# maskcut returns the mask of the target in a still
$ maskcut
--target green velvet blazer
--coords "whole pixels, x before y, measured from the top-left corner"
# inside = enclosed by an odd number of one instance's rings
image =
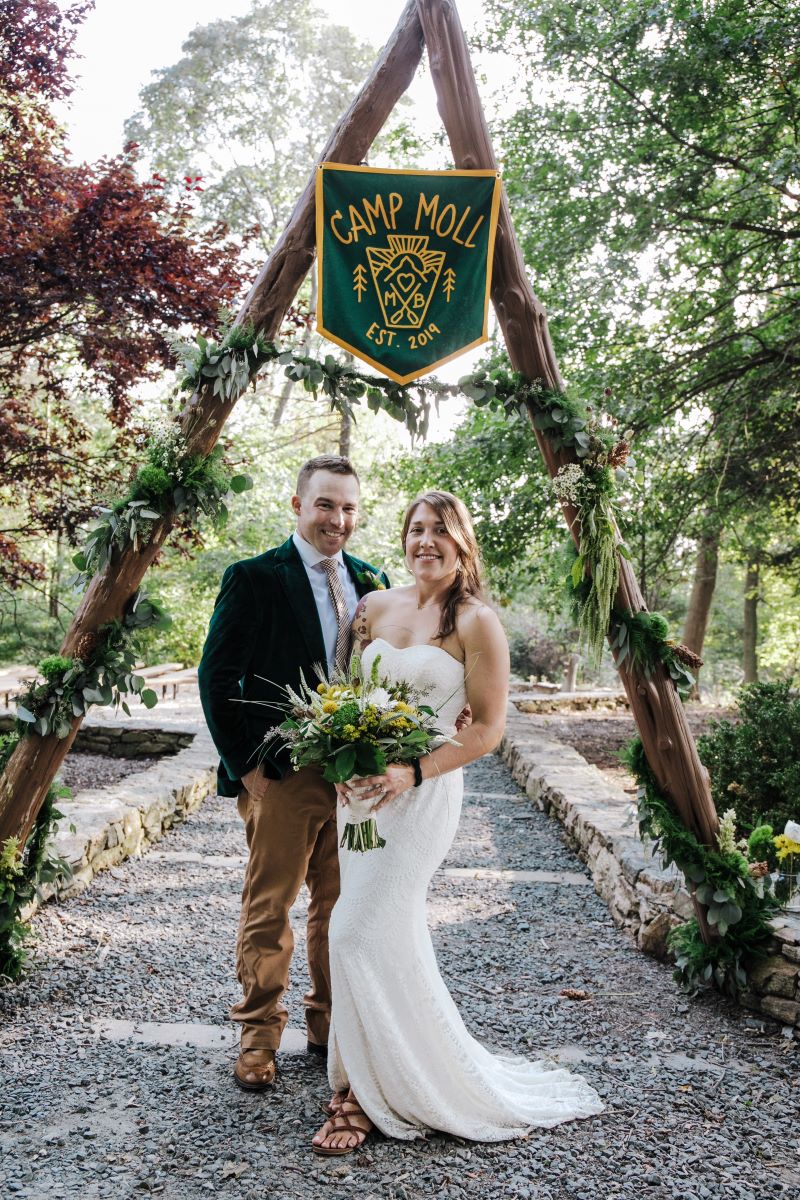
[[[264,773],[271,778],[281,778],[291,767],[287,750],[275,743],[264,749],[264,732],[284,719],[279,705],[285,703],[284,685],[298,686],[301,671],[308,682],[318,678],[313,666],[326,663],[322,630],[311,586],[302,560],[290,537],[284,544],[253,558],[236,562],[226,569],[211,620],[198,672],[200,696],[208,727],[220,756],[218,787],[220,795],[235,796],[241,791],[241,777],[261,762]],[[373,584],[358,577],[368,570],[388,587],[388,580],[371,565],[343,551],[344,560],[360,597],[373,589]],[[256,704],[239,702],[243,700],[263,702]]]

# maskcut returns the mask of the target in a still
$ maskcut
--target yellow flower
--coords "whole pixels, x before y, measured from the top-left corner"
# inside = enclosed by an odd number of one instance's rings
[[[316,690],[319,695],[323,695],[327,693],[328,689],[328,685],[324,682],[320,682],[317,686]]]
[[[781,834],[773,838],[773,842],[776,848],[776,854],[779,861],[782,861],[791,855],[800,854],[800,843],[794,841],[785,834]]]
[[[335,713],[339,709],[339,705],[336,701],[328,699],[322,705],[323,712],[327,714]]]
[[[406,702],[401,700],[396,700],[394,706],[396,711],[404,713],[414,713],[414,708]]]

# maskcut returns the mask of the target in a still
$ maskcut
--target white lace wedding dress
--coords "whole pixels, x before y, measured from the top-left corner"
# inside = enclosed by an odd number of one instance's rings
[[[478,1141],[499,1141],[523,1135],[533,1127],[547,1127],[600,1113],[604,1107],[596,1092],[581,1077],[544,1063],[492,1054],[469,1034],[438,970],[426,920],[426,892],[431,879],[450,847],[459,821],[463,786],[460,769],[411,789],[379,811],[377,822],[386,847],[362,853],[340,850],[341,893],[331,916],[330,939],[333,1013],[328,1056],[330,1084],[336,1091],[350,1085],[367,1115],[383,1134],[408,1141],[434,1129]],[[441,728],[451,731],[466,700],[463,665],[438,646],[420,645],[399,649],[378,638],[363,653],[365,668],[380,654],[380,674],[407,681],[426,692],[426,701],[439,711]],[[341,834],[348,810],[338,807]]]

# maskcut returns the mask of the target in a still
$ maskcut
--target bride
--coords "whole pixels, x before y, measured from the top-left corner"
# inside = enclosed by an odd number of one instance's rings
[[[327,1108],[330,1116],[311,1142],[317,1154],[340,1155],[358,1149],[374,1125],[385,1135],[408,1141],[434,1129],[481,1142],[519,1138],[531,1129],[598,1114],[604,1105],[584,1079],[543,1063],[492,1054],[470,1036],[439,973],[426,921],[426,892],[431,879],[450,848],[458,824],[462,797],[462,767],[494,749],[503,735],[510,659],[502,625],[482,597],[478,550],[469,513],[461,501],[447,492],[429,491],[414,500],[405,514],[402,536],[407,565],[415,577],[412,586],[371,593],[361,601],[353,622],[354,644],[367,672],[380,655],[379,674],[414,684],[439,713],[440,725],[450,732],[466,702],[471,706],[473,722],[458,732],[457,744],[445,743],[415,763],[389,765],[386,774],[338,786],[340,832],[357,785],[360,798],[373,797],[385,848],[364,853],[340,850],[341,890],[329,924],[333,1010],[328,1055],[329,1080],[335,1092]]]

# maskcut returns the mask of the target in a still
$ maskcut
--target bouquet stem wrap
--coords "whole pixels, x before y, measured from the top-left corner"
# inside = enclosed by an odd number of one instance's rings
[[[356,795],[348,801],[347,808],[349,819],[344,829],[340,845],[351,851],[361,852],[384,847],[386,842],[378,833],[376,821],[372,811],[375,801],[373,797],[366,799]],[[353,791],[357,793],[358,789],[354,787]]]

